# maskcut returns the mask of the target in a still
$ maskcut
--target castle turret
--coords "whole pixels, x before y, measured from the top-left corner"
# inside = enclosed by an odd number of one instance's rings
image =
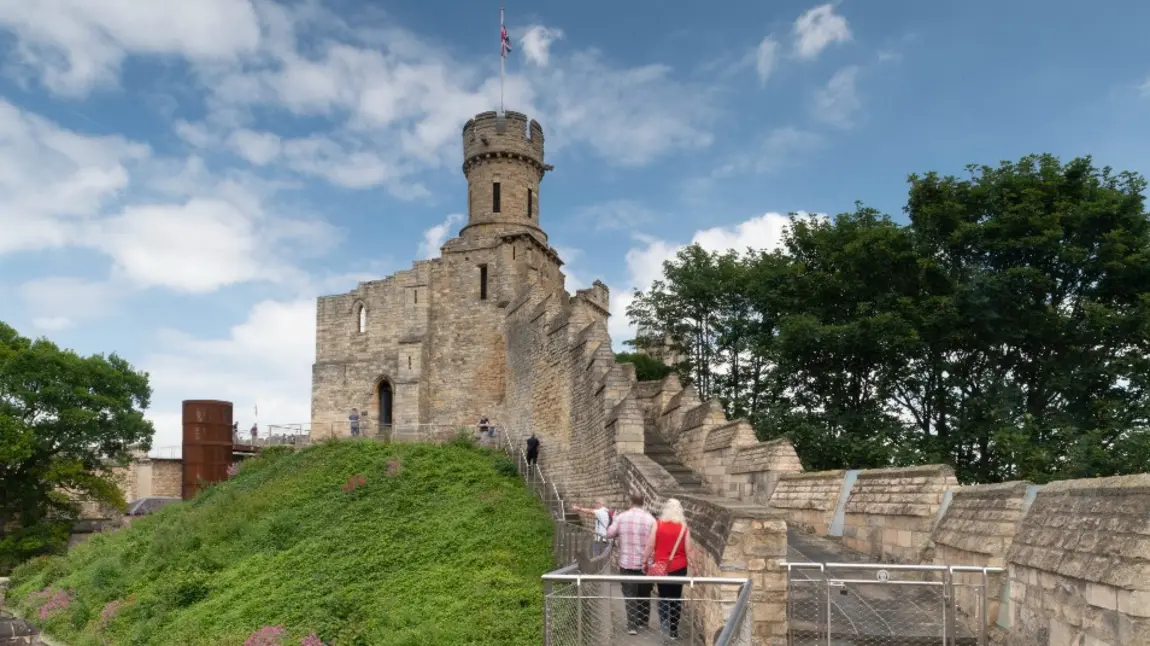
[[[544,139],[542,126],[518,112],[508,111],[501,117],[495,112],[483,112],[467,122],[463,129],[464,173],[468,181],[468,223],[459,234],[468,238],[523,232],[536,233],[546,242],[546,236],[539,224],[539,185],[545,172],[552,168],[544,163]]]

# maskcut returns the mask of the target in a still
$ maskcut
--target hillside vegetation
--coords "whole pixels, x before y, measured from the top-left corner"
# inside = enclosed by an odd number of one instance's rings
[[[99,535],[61,557],[40,557],[14,571],[12,601],[29,617],[72,646],[114,644],[192,646],[258,644],[356,645],[533,644],[541,643],[542,607],[540,579],[550,564],[550,524],[544,509],[516,477],[514,467],[504,457],[462,442],[443,446],[337,441],[298,452],[277,451],[245,464],[231,481],[211,488],[191,502],[174,504],[119,531]]]

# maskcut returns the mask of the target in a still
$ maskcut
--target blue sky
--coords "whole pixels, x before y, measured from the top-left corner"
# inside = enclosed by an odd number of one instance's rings
[[[81,352],[116,352],[152,374],[157,447],[179,444],[179,401],[189,398],[232,399],[241,425],[250,425],[256,403],[261,424],[307,422],[314,346],[314,299],[405,267],[459,230],[466,192],[460,169],[460,126],[473,114],[499,105],[498,3],[455,0],[383,1],[161,0],[0,0],[0,318],[28,336],[44,335]],[[541,186],[541,221],[567,262],[570,291],[601,278],[611,287],[615,342],[627,339],[626,294],[656,277],[662,260],[692,239],[714,249],[777,244],[786,212],[843,213],[858,199],[900,218],[909,172],[961,173],[965,163],[992,163],[1034,152],[1095,156],[1100,164],[1145,172],[1150,138],[1150,3],[1130,1],[1099,3],[1026,0],[950,3],[894,1],[700,3],[646,0],[623,3],[539,1],[506,6],[514,50],[507,60],[506,105],[542,121],[554,170]]]

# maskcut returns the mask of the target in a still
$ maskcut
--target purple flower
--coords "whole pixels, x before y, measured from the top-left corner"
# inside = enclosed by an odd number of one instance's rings
[[[58,590],[38,609],[38,614],[41,621],[45,621],[60,611],[66,609],[73,599],[71,595],[65,590]]]
[[[300,646],[326,646],[322,640],[314,633],[312,633],[300,641]]]
[[[285,629],[281,626],[265,626],[252,633],[245,643],[245,646],[279,646],[282,644],[281,639]]]

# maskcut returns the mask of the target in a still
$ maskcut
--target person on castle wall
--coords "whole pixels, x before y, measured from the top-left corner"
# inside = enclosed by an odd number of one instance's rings
[[[493,437],[494,433],[494,428],[490,424],[489,419],[485,416],[481,416],[479,423],[479,427],[480,435],[487,434],[489,437]]]
[[[232,432],[233,430],[233,443],[239,443],[240,439],[240,433],[238,429],[238,422],[234,422]]]
[[[530,437],[526,440],[526,459],[529,468],[536,466],[540,446],[541,442],[533,432]]]
[[[631,508],[615,516],[607,532],[607,538],[617,540],[619,555],[619,567],[621,575],[642,576],[648,553],[650,538],[656,524],[655,518],[644,508],[644,495],[637,491],[630,494]],[[627,633],[633,635],[638,634],[638,629],[649,627],[650,617],[652,583],[624,582],[622,586],[627,618]]]
[[[250,430],[251,438],[253,444],[256,443],[258,436],[258,424],[254,422]]]
[[[691,539],[680,501],[671,497],[664,503],[660,518],[650,530],[642,562],[649,565],[646,572],[650,576],[668,576],[687,577],[688,567],[687,555],[691,548]],[[682,583],[658,583],[658,612],[662,629],[673,639],[677,639],[682,609]]]
[[[360,415],[357,408],[353,407],[348,417],[351,435],[353,437],[358,437],[360,429]]]
[[[595,502],[596,506],[592,509],[578,505],[572,505],[572,509],[576,512],[594,517],[594,527],[593,531],[594,537],[592,544],[592,557],[596,557],[604,551],[609,543],[607,532],[615,517],[615,511],[609,508],[604,498],[597,498]]]

